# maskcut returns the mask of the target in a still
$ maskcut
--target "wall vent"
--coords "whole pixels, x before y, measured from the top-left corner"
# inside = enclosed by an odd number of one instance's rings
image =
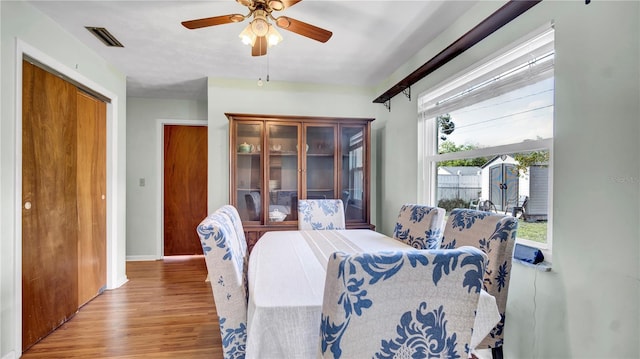
[[[85,28],[104,43],[106,46],[113,47],[124,47],[106,28],[98,27],[94,27],[86,26]]]

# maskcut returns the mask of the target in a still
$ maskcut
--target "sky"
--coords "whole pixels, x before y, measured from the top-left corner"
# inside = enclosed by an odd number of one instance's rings
[[[553,111],[554,79],[552,77],[533,84],[499,96],[450,113],[452,120],[455,124],[455,129],[453,133],[447,136],[447,140],[453,142],[457,145],[474,145],[478,147],[490,147],[521,142],[527,140],[551,138],[553,134]]]

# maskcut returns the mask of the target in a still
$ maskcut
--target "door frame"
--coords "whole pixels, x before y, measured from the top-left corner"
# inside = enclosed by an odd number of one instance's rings
[[[190,120],[168,119],[158,119],[156,123],[157,135],[157,161],[156,159],[157,166],[156,177],[158,185],[157,191],[157,198],[160,198],[159,204],[156,209],[156,215],[157,221],[160,225],[156,242],[156,259],[164,259],[164,129],[165,125],[190,126],[203,126],[207,128],[207,151],[209,151],[209,139],[208,120]],[[210,192],[208,163],[207,165],[207,188],[209,194]]]
[[[14,116],[15,134],[14,191],[14,208],[15,212],[14,221],[15,234],[14,239],[14,252],[15,330],[15,350],[22,354],[22,213],[22,86],[23,75],[22,62],[25,57],[31,58],[61,75],[107,98],[106,129],[106,154],[107,158],[106,169],[106,184],[107,196],[106,223],[107,289],[114,289],[127,282],[126,273],[119,276],[118,267],[120,262],[124,263],[124,257],[119,258],[118,253],[122,251],[117,240],[123,224],[121,219],[118,215],[119,203],[118,195],[121,191],[116,177],[119,166],[118,159],[118,152],[119,98],[115,93],[109,90],[20,39],[16,39],[14,91],[15,89],[15,112]]]

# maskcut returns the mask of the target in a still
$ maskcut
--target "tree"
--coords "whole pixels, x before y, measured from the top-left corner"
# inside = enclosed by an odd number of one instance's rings
[[[479,167],[485,164],[489,160],[484,157],[477,157],[473,158],[462,159],[443,161],[439,162],[439,166],[448,166],[452,167],[457,166],[475,166]],[[439,143],[439,154],[466,151],[477,149],[477,146],[468,144],[466,145],[457,145],[453,142],[447,140]]]
[[[447,137],[446,136],[452,134],[455,129],[455,124],[452,120],[451,116],[447,113],[448,114],[439,115],[436,119],[438,124],[440,128],[441,135],[440,138],[442,141],[446,141]]]
[[[544,166],[548,166],[549,160],[549,150],[544,150],[542,151],[537,151],[525,153],[517,153],[513,155],[514,159],[518,162],[517,168],[522,174],[526,174],[530,166],[535,165]]]

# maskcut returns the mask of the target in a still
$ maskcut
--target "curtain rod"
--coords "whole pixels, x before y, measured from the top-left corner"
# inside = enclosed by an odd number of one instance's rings
[[[432,58],[377,98],[372,103],[386,103],[397,94],[406,90],[412,85],[459,55],[494,32],[531,8],[542,0],[519,1],[521,0],[511,0],[504,5]],[[390,105],[386,107],[390,110]]]

